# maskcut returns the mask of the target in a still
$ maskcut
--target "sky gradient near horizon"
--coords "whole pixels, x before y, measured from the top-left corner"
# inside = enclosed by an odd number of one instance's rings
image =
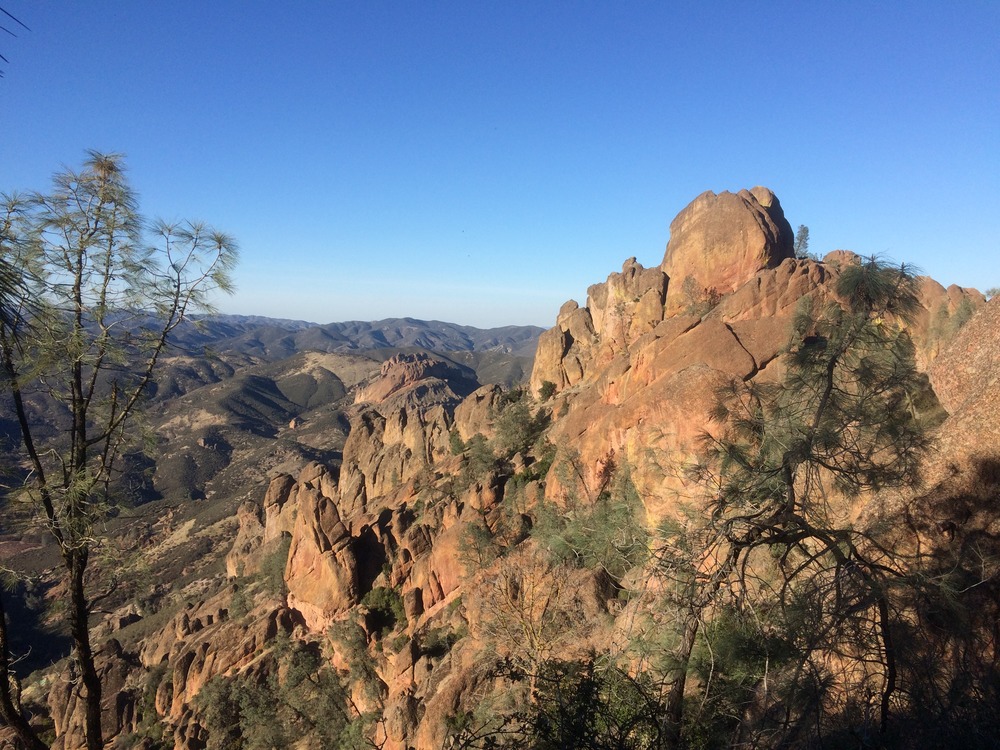
[[[510,324],[552,325],[564,300],[585,301],[587,285],[602,281],[632,255],[647,267],[661,263],[670,220],[699,193],[765,185],[776,192],[793,227],[808,224],[814,253],[844,248],[912,263],[943,283],[987,289],[1000,283],[1000,2],[684,3],[644,2],[126,2],[97,0],[81,3],[0,0],[0,5],[32,29],[0,37],[0,163],[0,191],[47,189],[54,170],[81,164],[86,149],[124,153],[145,214],[168,219],[202,219],[237,237],[243,252],[235,297],[218,300],[221,311],[324,322],[410,316],[486,327]]]

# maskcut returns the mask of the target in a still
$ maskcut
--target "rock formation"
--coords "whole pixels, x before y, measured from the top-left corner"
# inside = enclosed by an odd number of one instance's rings
[[[793,259],[790,228],[774,195],[763,187],[734,194],[704,193],[671,222],[672,234],[661,269],[643,269],[630,258],[620,274],[612,274],[606,283],[589,287],[587,308],[568,301],[561,310],[554,327],[541,335],[530,386],[536,394],[545,381],[555,383],[565,415],[550,430],[551,441],[575,448],[591,485],[600,481],[600,466],[610,452],[630,465],[652,521],[675,509],[688,492],[676,469],[689,461],[703,432],[714,429],[708,418],[717,386],[731,379],[777,379],[782,373],[781,355],[788,345],[792,321],[801,300],[808,295],[819,306],[835,300],[831,289],[844,266],[861,261],[853,252],[834,251],[820,261]],[[956,287],[947,290],[929,279],[921,279],[919,290],[922,305],[911,332],[920,365],[932,360],[941,345],[931,332],[933,310],[976,310],[984,303],[981,293]],[[554,483],[548,484],[550,499],[563,490]],[[620,318],[609,300],[617,300]]]
[[[495,624],[506,595],[523,609],[500,614],[528,618],[558,610],[565,631],[550,640],[563,656],[608,647],[623,631],[636,606],[619,600],[618,588],[628,584],[605,571],[553,566],[528,536],[543,504],[566,512],[571,502],[592,503],[604,493],[616,468],[627,467],[651,528],[693,498],[683,472],[703,433],[717,428],[710,418],[717,386],[732,380],[777,380],[783,373],[792,320],[806,296],[818,305],[835,302],[835,281],[846,266],[859,261],[855,254],[839,250],[818,261],[792,258],[792,231],[773,192],[761,188],[700,196],[674,219],[662,266],[646,270],[632,258],[604,282],[589,287],[585,307],[568,301],[539,341],[525,414],[547,427],[535,443],[503,455],[492,453],[512,396],[497,386],[478,387],[459,367],[428,355],[397,355],[357,388],[340,467],[311,463],[296,474],[274,473],[261,501],[241,504],[235,541],[225,563],[230,582],[218,590],[193,591],[183,609],[122,664],[170,675],[155,687],[155,710],[172,729],[177,750],[204,746],[194,700],[212,677],[254,674],[278,634],[325,645],[331,664],[350,675],[351,648],[330,635],[346,624],[357,626],[372,673],[373,693],[354,688],[353,700],[382,717],[372,737],[387,750],[442,748],[449,718],[469,710],[491,689],[490,657],[537,658],[519,638],[503,638]],[[981,460],[1000,442],[1000,354],[994,333],[1000,324],[1000,303],[968,290],[920,281],[922,309],[909,333],[936,394],[949,414],[941,429],[942,461],[932,478],[935,492],[946,490],[948,463]],[[113,667],[109,672],[108,733],[134,729],[136,690]],[[52,713],[66,750],[79,747],[73,696],[53,689]],[[277,560],[282,566],[280,591],[266,593],[260,575]],[[543,604],[523,603],[528,590],[548,592]],[[970,317],[958,335],[941,335],[956,319]],[[398,609],[386,624],[385,597],[398,597]],[[882,510],[903,508],[912,498],[886,499]],[[533,399],[550,382],[554,396],[542,405]],[[476,472],[471,444],[488,453]],[[928,536],[938,517],[924,508]],[[475,548],[484,539],[498,547]],[[941,515],[940,524],[959,522]]]
[[[660,268],[670,277],[675,289],[683,289],[687,302],[696,301],[699,295],[723,295],[736,290],[761,270],[774,268],[784,260],[793,257],[793,233],[776,196],[766,188],[756,187],[736,194],[725,192],[717,195],[709,190],[699,196],[674,219],[670,226],[671,236]]]

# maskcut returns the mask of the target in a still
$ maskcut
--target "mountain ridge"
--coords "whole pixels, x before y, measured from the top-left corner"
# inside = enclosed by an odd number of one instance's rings
[[[208,346],[272,357],[282,357],[304,349],[319,351],[350,351],[402,347],[413,347],[442,352],[465,351],[499,351],[517,356],[532,356],[538,335],[545,329],[535,326],[505,326],[485,328],[433,320],[427,321],[409,317],[384,319],[373,321],[348,321],[319,324],[261,317],[224,314],[198,317],[176,329],[172,343],[174,347],[193,349]]]

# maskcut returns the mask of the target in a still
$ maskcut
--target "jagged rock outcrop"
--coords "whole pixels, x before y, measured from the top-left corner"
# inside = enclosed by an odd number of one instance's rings
[[[261,510],[255,503],[245,502],[237,510],[238,528],[237,535],[232,547],[226,558],[226,572],[229,577],[236,577],[245,575],[248,571],[259,569],[260,559],[260,550],[263,544],[265,527],[261,517]]]
[[[431,403],[439,398],[441,402],[453,401],[457,395],[464,396],[478,385],[470,374],[462,371],[454,365],[425,353],[397,354],[383,363],[378,374],[356,392],[355,403],[369,402],[376,404],[384,402],[391,396],[415,387],[423,388],[424,403]]]
[[[453,390],[451,376],[458,375],[458,391],[467,390],[468,383],[458,371],[424,355],[399,355],[386,362],[378,379],[367,385],[351,423],[351,432],[344,446],[342,470],[336,488],[324,482],[322,472],[313,478],[301,477],[288,493],[294,500],[297,518],[292,534],[286,576],[290,606],[300,611],[310,629],[321,630],[357,603],[372,587],[387,559],[398,555],[407,566],[408,587],[404,591],[410,611],[417,614],[432,607],[457,586],[453,554],[443,552],[448,546],[446,538],[438,541],[435,553],[446,557],[424,569],[413,561],[430,553],[426,527],[410,525],[406,504],[414,502],[414,480],[451,457],[449,434],[460,396]],[[482,389],[470,403],[489,402]]]
[[[920,296],[923,307],[915,323],[913,337],[917,350],[918,364],[924,369],[929,369],[939,354],[949,347],[958,333],[972,317],[985,303],[985,297],[977,290],[951,285],[947,288],[929,277],[920,277]]]
[[[661,268],[670,278],[673,287],[684,292],[687,302],[681,302],[679,294],[674,297],[676,306],[689,302],[692,297],[703,293],[723,295],[736,290],[761,270],[775,267],[786,259],[793,257],[793,233],[776,196],[768,188],[757,187],[734,194],[729,192],[716,194],[708,190],[693,201],[670,223],[670,235]]]
[[[300,612],[308,625],[316,630],[322,630],[333,618],[359,602],[358,561],[352,546],[352,537],[340,517],[334,500],[325,496],[316,488],[307,485],[298,494],[297,522],[292,533],[285,579],[289,591],[288,598],[290,606]]]
[[[548,435],[555,444],[571,446],[578,452],[582,475],[596,488],[609,454],[628,464],[653,521],[687,499],[680,469],[691,456],[701,434],[714,428],[708,416],[715,401],[714,389],[730,379],[778,379],[783,373],[781,354],[788,347],[793,318],[804,297],[821,307],[833,301],[835,282],[844,267],[862,260],[850,251],[833,251],[821,261],[793,259],[791,231],[775,195],[762,187],[733,193],[704,193],[671,223],[671,239],[661,268],[645,270],[629,259],[622,271],[588,290],[588,308],[569,301],[560,311],[555,326],[541,336],[530,385],[535,393],[546,380],[558,386],[561,415]],[[923,278],[918,289],[922,305],[910,330],[920,366],[932,360],[939,348],[940,330],[935,333],[934,322],[969,315],[982,304],[982,296],[973,290],[943,287]],[[627,300],[620,323],[608,300]],[[552,500],[565,489],[550,481],[547,491]]]
[[[492,423],[503,392],[499,386],[493,385],[484,385],[468,396],[455,408],[453,418],[454,422],[453,426],[462,440],[467,441],[476,434],[492,435]]]
[[[405,354],[394,357],[386,362],[377,378],[362,389],[358,405],[351,419],[351,430],[344,447],[344,461],[339,483],[339,507],[346,516],[365,509],[370,498],[378,497],[409,481],[428,466],[450,455],[449,438],[453,410],[463,397],[475,390],[476,385],[463,371],[422,354]]]
[[[262,660],[278,633],[322,642],[337,669],[350,668],[345,646],[330,635],[346,623],[358,623],[377,696],[352,688],[355,704],[381,714],[374,740],[388,750],[444,747],[448,717],[467,710],[493,687],[488,655],[513,656],[522,643],[500,640],[490,620],[497,616],[497,582],[515,573],[514,590],[565,591],[563,619],[574,629],[553,640],[566,656],[606,647],[634,621],[636,603],[620,601],[608,572],[531,565],[539,544],[527,538],[541,501],[565,508],[570,493],[584,503],[601,495],[613,467],[627,465],[651,525],[693,500],[683,472],[703,433],[717,428],[709,419],[717,387],[730,380],[780,378],[793,317],[806,296],[819,306],[833,301],[835,282],[845,266],[860,261],[852,252],[835,251],[821,261],[792,259],[790,227],[771,191],[756,188],[736,194],[703,194],[675,219],[663,266],[646,270],[632,258],[602,283],[589,287],[586,307],[570,301],[559,312],[555,326],[541,337],[530,383],[533,395],[549,380],[557,387],[554,397],[540,406],[553,421],[545,434],[559,459],[573,463],[569,480],[525,451],[495,462],[473,477],[450,432],[466,443],[479,433],[490,440],[510,395],[495,385],[474,389],[462,370],[428,355],[400,355],[389,360],[357,392],[340,468],[311,463],[298,473],[273,476],[261,503],[240,506],[238,534],[226,562],[232,582],[215,594],[194,598],[171,623],[148,641],[138,656],[145,668],[165,672],[154,694],[157,711],[172,726],[177,750],[204,746],[193,701],[206,682],[216,675],[263,675]],[[941,429],[942,465],[935,469],[933,492],[955,498],[963,487],[950,480],[947,462],[976,460],[983,434],[993,446],[1000,441],[1000,353],[993,333],[1000,324],[1000,302],[984,304],[977,292],[920,281],[921,310],[911,332],[921,362],[934,362],[929,377],[950,415]],[[282,593],[247,599],[246,577],[256,575],[287,544]],[[387,637],[373,617],[370,592],[397,595],[404,615]],[[470,531],[513,542],[504,554],[472,549]],[[928,536],[964,521],[923,511]],[[966,315],[974,315],[959,335],[940,336],[946,325]],[[126,729],[134,717],[128,708],[108,721]],[[126,686],[113,692],[127,708],[135,691]]]
[[[589,286],[587,306],[581,309],[575,301],[566,302],[560,310],[555,327],[540,335],[531,382],[532,392],[537,393],[545,381],[553,382],[558,390],[575,385],[609,363],[616,353],[627,350],[631,343],[654,329],[664,319],[664,304],[667,296],[668,278],[664,272],[655,268],[645,269],[632,257],[624,263],[621,273],[612,273],[605,282]]]
[[[791,232],[775,197],[761,188],[739,193],[701,196],[675,222],[663,268],[645,269],[631,258],[603,283],[590,287],[585,308],[571,301],[560,310],[555,327],[541,336],[531,381],[533,394],[548,380],[556,386],[547,438],[570,457],[583,488],[561,486],[564,480],[550,471],[543,482],[524,480],[517,496],[524,527],[543,494],[558,507],[571,491],[584,498],[597,497],[608,481],[609,467],[627,464],[651,524],[692,500],[682,472],[704,431],[716,429],[709,418],[717,386],[732,380],[780,378],[793,318],[805,297],[820,306],[833,301],[838,274],[859,257],[841,250],[820,261],[791,258]],[[322,476],[275,479],[274,496],[287,498],[268,519],[290,514],[296,518],[286,575],[290,606],[314,633],[365,610],[360,600],[377,586],[398,592],[406,620],[397,649],[376,658],[384,721],[377,739],[393,750],[442,746],[447,717],[470,707],[471,696],[491,689],[481,653],[506,654],[520,644],[491,642],[491,586],[508,573],[505,566],[519,566],[517,585],[533,585],[528,566],[530,544],[505,558],[482,558],[480,570],[469,567],[469,528],[500,529],[502,506],[510,511],[514,473],[526,469],[525,456],[458,487],[463,458],[451,454],[449,430],[466,442],[478,433],[490,438],[505,398],[497,387],[482,387],[462,400],[441,397],[441,375],[431,363],[401,360],[385,365],[378,381],[368,384],[354,414],[339,482],[323,484]],[[578,638],[565,649],[597,647],[613,640],[619,609],[612,583],[601,576],[542,570],[537,575],[561,575],[578,597],[566,607],[569,621],[580,624]],[[951,315],[975,303],[975,294],[963,289],[953,293],[923,281],[920,292],[926,321],[945,300]],[[432,630],[460,622],[470,633],[438,658],[420,644]],[[926,361],[933,357],[920,322],[911,332]],[[972,386],[958,378],[952,389],[957,393]],[[993,360],[973,365],[996,367]]]
[[[196,720],[195,698],[213,677],[236,674],[249,668],[267,651],[279,632],[289,634],[299,621],[296,613],[283,607],[255,607],[252,600],[248,600],[248,612],[235,612],[234,606],[241,592],[237,584],[232,584],[214,596],[192,603],[174,619],[172,626],[145,644],[141,655],[143,663],[160,676],[158,683],[146,686],[155,691],[154,701],[157,714],[165,719],[174,736],[175,747],[184,749],[203,746],[199,743],[201,732]]]

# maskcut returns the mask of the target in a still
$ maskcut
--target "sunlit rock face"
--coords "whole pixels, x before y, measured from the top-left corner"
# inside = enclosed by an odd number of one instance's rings
[[[646,269],[633,258],[626,260],[620,273],[612,273],[605,282],[588,287],[587,307],[581,307],[574,301],[567,302],[560,310],[555,327],[542,334],[539,340],[531,383],[531,390],[536,394],[546,380],[561,388],[583,382],[609,363],[617,353],[627,350],[632,342],[653,330],[664,318],[668,278],[659,268]]]
[[[660,269],[669,276],[674,290],[683,289],[687,297],[705,292],[722,295],[736,290],[761,270],[777,267],[784,259],[793,258],[793,233],[776,196],[768,188],[757,187],[736,193],[724,192],[718,194],[708,191],[698,196],[670,224],[670,237]],[[677,304],[681,304],[680,295],[674,294]]]
[[[973,456],[991,454],[1000,443],[1000,338],[997,334],[1000,323],[1000,298],[994,298],[980,308],[933,362],[928,373],[936,394],[950,416],[942,431],[939,446],[943,452],[949,446],[963,459]]]
[[[832,251],[822,261],[794,258],[792,230],[773,192],[759,187],[734,193],[703,193],[675,217],[662,266],[646,270],[632,259],[603,283],[590,287],[585,308],[570,300],[560,310],[554,327],[541,335],[530,385],[536,394],[547,381],[555,385],[557,418],[549,435],[555,444],[572,446],[580,457],[581,471],[596,486],[608,461],[628,462],[652,520],[665,516],[688,498],[678,468],[690,461],[704,432],[714,430],[709,415],[716,400],[715,389],[728,380],[779,380],[784,374],[783,352],[788,348],[795,313],[806,296],[819,308],[836,300],[836,281],[845,268],[862,260],[855,252]],[[947,342],[943,330],[983,305],[983,296],[971,289],[945,288],[929,279],[920,278],[917,289],[921,306],[908,328],[918,365],[925,369]],[[546,492],[553,500],[563,489],[550,480]]]
[[[548,591],[550,571],[530,568],[532,541],[495,561],[473,559],[469,530],[498,523],[511,508],[517,508],[524,532],[542,501],[558,507],[570,493],[585,501],[600,496],[612,468],[627,466],[651,526],[697,504],[699,488],[685,482],[685,470],[708,434],[720,428],[710,418],[719,386],[734,380],[780,381],[794,318],[805,297],[820,306],[836,302],[836,282],[845,268],[863,260],[850,251],[836,250],[820,261],[792,258],[790,226],[769,189],[700,195],[675,219],[663,266],[645,268],[633,258],[588,291],[585,305],[567,301],[540,341],[531,380],[531,395],[553,392],[545,401],[532,403],[552,420],[544,436],[573,471],[553,471],[520,487],[498,469],[464,481],[460,443],[495,436],[508,394],[496,384],[476,388],[465,369],[423,354],[399,354],[358,384],[339,468],[312,462],[294,474],[276,473],[259,502],[247,501],[238,509],[233,544],[226,561],[230,584],[216,593],[195,598],[134,655],[113,653],[116,663],[128,660],[166,670],[155,696],[157,714],[171,727],[177,750],[205,747],[194,698],[217,675],[262,676],[263,658],[278,634],[324,641],[338,670],[348,668],[342,645],[327,636],[346,621],[364,627],[386,719],[374,740],[387,750],[444,746],[449,717],[472,708],[490,686],[485,665],[499,653],[486,628],[498,576],[511,565]],[[985,304],[982,294],[920,278],[917,291],[922,305],[908,329],[917,359],[949,415],[939,429],[922,496],[879,497],[873,505],[893,513],[910,501],[914,523],[926,544],[950,543],[964,533],[997,534],[993,503],[971,504],[986,469],[995,470],[1000,426],[1000,300]],[[634,610],[623,609],[606,577],[587,570],[562,571],[572,603],[573,639],[563,650],[567,656],[607,648],[616,627],[631,627]],[[137,698],[120,670],[107,670],[105,719],[109,733],[134,730]],[[369,621],[365,596],[377,588],[397,593],[406,622],[383,644]],[[81,706],[65,681],[49,694],[53,717],[68,749],[80,747]],[[246,583],[286,552],[283,592],[253,599],[242,617],[234,612]],[[430,648],[433,634],[463,634],[452,647]],[[516,473],[538,456],[517,455],[509,471]]]

